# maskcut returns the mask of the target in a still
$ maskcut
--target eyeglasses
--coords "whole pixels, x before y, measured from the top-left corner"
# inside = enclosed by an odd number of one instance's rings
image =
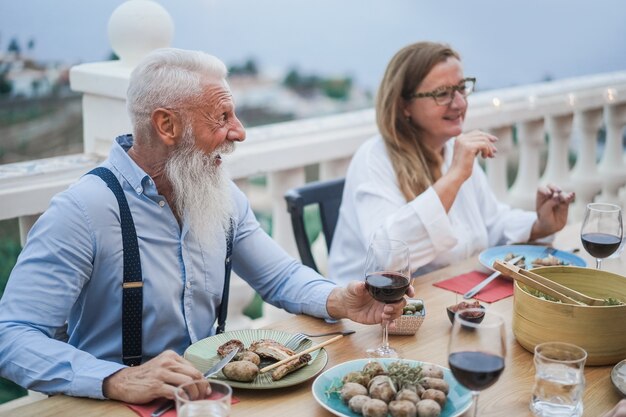
[[[431,92],[419,93],[410,94],[407,99],[422,98],[429,97],[433,98],[436,104],[440,106],[447,106],[453,101],[455,92],[459,92],[464,97],[466,97],[472,93],[474,89],[476,78],[465,78],[458,84],[454,86],[449,86],[441,87]]]

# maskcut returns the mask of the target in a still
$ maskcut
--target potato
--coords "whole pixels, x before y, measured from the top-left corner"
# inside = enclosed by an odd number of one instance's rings
[[[360,414],[362,414],[362,408],[365,402],[369,401],[371,398],[366,395],[356,395],[351,398],[350,399],[348,403],[349,408],[354,412]]]
[[[242,353],[237,355],[236,360],[239,361],[247,361],[251,362],[256,365],[260,365],[260,356],[255,353],[247,350]]]
[[[449,391],[449,384],[442,379],[426,377],[421,380],[420,383],[426,390],[431,389],[439,390],[443,392],[447,395]]]
[[[364,417],[387,417],[388,408],[387,404],[383,401],[378,399],[370,399],[362,405],[362,413]]]
[[[443,370],[439,367],[435,365],[428,364],[424,364],[423,366],[422,364],[422,372],[421,376],[424,377],[429,377],[434,378],[443,379],[444,375]]]
[[[380,363],[376,361],[371,361],[373,362],[368,362],[364,367],[362,371],[362,373],[368,375],[370,379],[375,377],[376,376],[381,375],[386,373],[385,369],[384,368]]]
[[[342,380],[343,383],[352,382],[360,384],[367,388],[368,385],[370,380],[370,376],[361,372],[357,371],[352,371],[354,372],[350,372],[343,377]]]
[[[410,401],[415,404],[416,403],[420,400],[420,396],[417,393],[417,392],[412,389],[403,388],[403,389],[398,392],[395,398],[396,401],[401,401],[403,400]]]
[[[403,400],[398,401],[393,401],[389,403],[388,410],[392,417],[416,417],[417,413],[415,403],[409,401]]]
[[[222,370],[223,374],[229,379],[242,382],[250,382],[254,380],[259,372],[259,368],[254,363],[247,361],[237,361],[228,363]]]
[[[416,404],[417,414],[418,417],[436,417],[440,416],[441,412],[441,408],[437,402],[429,399],[424,399],[426,400],[422,400]]]
[[[369,388],[369,395],[374,399],[378,399],[388,403],[395,397],[397,391],[393,382],[388,376],[384,375],[380,375],[375,377],[370,381]]]
[[[344,403],[348,404],[351,398],[357,395],[367,395],[368,391],[365,387],[357,383],[353,382],[346,382],[342,387],[340,393],[341,398]]]
[[[422,400],[426,399],[430,399],[436,401],[441,407],[442,409],[445,405],[446,401],[446,394],[441,391],[433,389],[429,389],[425,391],[421,397]]]

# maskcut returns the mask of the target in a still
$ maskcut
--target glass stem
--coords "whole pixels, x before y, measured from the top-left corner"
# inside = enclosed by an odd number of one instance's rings
[[[390,349],[389,348],[388,337],[388,321],[384,321],[383,324],[383,335],[382,348],[386,350]]]
[[[474,410],[472,414],[474,416],[472,417],[477,417],[478,415],[478,406],[479,392],[477,391],[472,391],[472,397],[474,406]]]
[[[596,269],[600,270],[601,268],[601,263],[602,259],[600,258],[596,258]]]

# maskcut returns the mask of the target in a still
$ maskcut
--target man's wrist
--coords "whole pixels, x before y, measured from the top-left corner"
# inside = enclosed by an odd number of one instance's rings
[[[110,399],[116,399],[118,398],[115,393],[115,376],[121,371],[126,368],[123,368],[111,374],[103,379],[102,388],[102,393],[105,398]]]
[[[346,317],[345,310],[345,306],[343,301],[345,300],[344,293],[346,290],[344,287],[336,286],[330,293],[327,300],[326,306],[328,314],[334,319],[340,319]]]

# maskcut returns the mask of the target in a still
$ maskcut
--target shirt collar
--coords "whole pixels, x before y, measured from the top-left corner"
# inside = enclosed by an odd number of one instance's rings
[[[141,194],[144,189],[144,183],[150,180],[150,178],[147,173],[136,164],[128,154],[128,150],[130,149],[133,143],[133,138],[131,134],[118,136],[113,143],[109,158],[110,162],[135,191],[137,194]]]

